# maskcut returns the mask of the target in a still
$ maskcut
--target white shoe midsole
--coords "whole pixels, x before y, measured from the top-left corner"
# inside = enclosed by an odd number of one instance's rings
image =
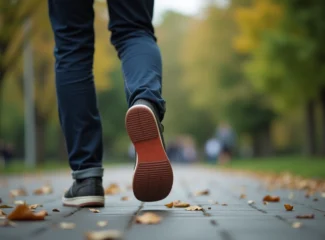
[[[68,204],[79,205],[87,203],[103,203],[105,202],[105,198],[101,196],[84,196],[82,197],[68,198],[62,197],[62,202]]]

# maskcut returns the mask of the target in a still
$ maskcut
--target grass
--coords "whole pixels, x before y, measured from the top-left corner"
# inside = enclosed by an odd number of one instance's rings
[[[277,157],[275,158],[253,159],[237,159],[226,165],[221,167],[221,168],[241,170],[246,170],[258,172],[274,173],[289,172],[295,175],[310,178],[320,178],[325,179],[325,158],[315,158],[293,157]]]
[[[24,162],[21,160],[14,160],[14,161],[4,168],[5,167],[0,166],[0,176],[3,175],[23,174],[38,173],[50,172],[57,171],[70,171],[70,168],[68,162],[69,161],[63,162],[51,160],[46,161],[43,165],[35,168],[27,168],[24,166]],[[126,160],[125,159],[121,160],[109,161],[104,161],[104,166],[120,165],[121,164],[130,163]]]

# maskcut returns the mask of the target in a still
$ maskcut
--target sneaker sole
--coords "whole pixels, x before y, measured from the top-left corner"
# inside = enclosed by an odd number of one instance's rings
[[[150,202],[162,200],[168,196],[172,188],[173,182],[173,173],[171,165],[163,145],[160,134],[157,122],[154,114],[150,108],[144,105],[137,105],[130,108],[127,113],[125,122],[127,131],[130,138],[134,145],[137,154],[137,158],[135,170],[133,178],[133,189],[135,197],[139,200],[145,202]]]
[[[105,202],[105,198],[100,196],[82,196],[84,197],[66,198],[63,197],[62,200],[64,206],[81,207],[93,207],[91,206],[103,207]]]

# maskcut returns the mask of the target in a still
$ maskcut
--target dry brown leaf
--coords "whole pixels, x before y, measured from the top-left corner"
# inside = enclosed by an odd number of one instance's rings
[[[114,195],[120,193],[121,191],[120,187],[115,183],[113,183],[109,185],[105,190],[105,195]]]
[[[12,206],[6,205],[0,205],[0,208],[14,208]]]
[[[248,203],[250,205],[255,204],[255,201],[251,200],[249,200]]]
[[[172,208],[173,206],[173,202],[169,202],[171,203],[166,204],[164,205],[168,208]]]
[[[294,222],[293,224],[292,222],[292,227],[298,229],[296,228],[301,228],[302,227],[302,223],[300,222]]]
[[[263,201],[272,202],[279,202],[280,201],[280,197],[278,196],[274,196],[268,195],[264,197],[263,200]]]
[[[94,213],[100,213],[100,210],[92,208],[89,208],[89,212],[90,211]]]
[[[188,207],[191,205],[188,203],[179,201],[179,200],[173,202],[173,207],[179,208],[183,208]]]
[[[0,216],[6,216],[7,215],[4,211],[0,209]]]
[[[27,193],[25,189],[24,188],[20,188],[18,189],[10,190],[10,192],[9,196],[13,198],[19,196],[27,196]]]
[[[263,201],[264,206],[265,205],[268,205],[269,203],[265,201]]]
[[[160,223],[162,218],[159,216],[153,213],[149,212],[147,212],[140,216],[136,217],[136,223],[143,224],[156,224]]]
[[[123,201],[128,201],[129,199],[129,197],[127,196],[125,196],[120,199]]]
[[[58,209],[54,209],[51,211],[56,212],[60,212],[60,210]]]
[[[18,205],[25,204],[25,201],[21,200],[17,200],[13,202],[15,203],[13,204]]]
[[[85,235],[87,240],[117,240],[122,238],[122,233],[116,230],[105,230],[103,231],[97,231],[87,232]]]
[[[67,222],[61,222],[60,221],[59,226],[61,229],[66,229],[70,230],[75,228],[76,226],[76,224],[75,223]]]
[[[47,215],[47,212],[45,211],[44,210],[37,213],[33,213],[26,204],[20,204],[22,205],[17,205],[16,208],[6,217],[10,220],[44,220],[46,215]]]
[[[104,227],[108,225],[108,221],[98,221],[97,224],[99,227]]]
[[[27,206],[30,208],[28,209],[36,209],[38,207],[43,207],[43,205],[39,204],[35,204]]]
[[[314,214],[308,214],[304,215],[297,215],[296,218],[301,219],[314,219],[315,215],[314,217]]]
[[[285,209],[288,211],[292,211],[294,207],[292,205],[288,204],[284,204]]]
[[[195,193],[194,192],[194,196],[198,196],[209,195],[210,193],[210,191],[208,190],[202,190],[204,191],[199,191]]]
[[[246,194],[241,194],[239,198],[241,199],[245,199],[246,198]]]
[[[228,206],[228,204],[224,203],[222,204],[220,205],[222,206]]]
[[[204,209],[202,207],[198,206],[192,206],[185,208],[185,210],[190,211],[201,211]]]
[[[15,223],[6,219],[5,220],[0,222],[0,227],[14,227],[17,225]]]
[[[42,187],[35,190],[33,192],[34,195],[44,195],[51,194],[53,191],[53,189],[51,185],[46,185],[42,186]]]

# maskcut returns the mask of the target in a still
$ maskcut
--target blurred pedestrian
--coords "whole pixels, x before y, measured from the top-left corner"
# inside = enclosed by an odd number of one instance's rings
[[[205,147],[205,154],[209,162],[217,163],[216,162],[217,160],[221,150],[221,146],[219,141],[214,137],[215,138],[211,138],[206,142]]]
[[[50,18],[55,40],[55,54],[56,62],[55,67],[57,96],[59,108],[59,117],[66,141],[70,165],[74,182],[62,199],[64,205],[73,206],[104,206],[104,192],[102,184],[103,171],[102,162],[103,151],[101,118],[97,107],[95,87],[93,77],[94,35],[94,0],[48,0]],[[122,63],[123,74],[125,79],[125,90],[129,109],[126,115],[126,125],[127,131],[137,153],[137,162],[133,179],[133,190],[136,198],[142,201],[156,201],[164,199],[170,193],[173,182],[173,172],[168,158],[164,148],[163,127],[161,123],[165,113],[165,102],[161,95],[162,83],[162,62],[152,23],[154,0],[107,0],[109,15],[109,29],[111,33],[111,42],[117,51]]]
[[[219,155],[219,162],[220,164],[224,164],[228,163],[231,159],[232,158],[235,145],[235,134],[233,130],[229,124],[225,122],[221,122],[217,130],[217,138],[220,142],[221,146],[221,151]]]

